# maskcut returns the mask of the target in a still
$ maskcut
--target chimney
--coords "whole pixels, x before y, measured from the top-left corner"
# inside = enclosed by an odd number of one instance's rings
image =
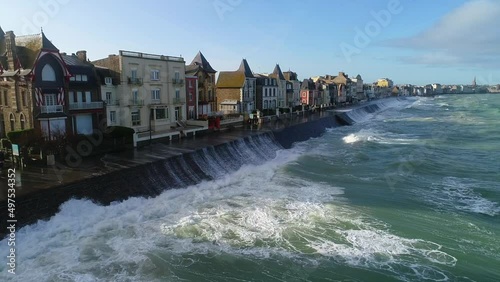
[[[13,31],[7,31],[5,34],[5,39],[4,37],[8,63],[7,65],[7,69],[12,70],[14,71],[16,62],[17,56],[16,50],[15,35]]]
[[[79,59],[80,60],[84,62],[87,62],[87,54],[85,53],[88,53],[84,50],[80,50],[82,51],[78,51],[77,50],[76,55]]]

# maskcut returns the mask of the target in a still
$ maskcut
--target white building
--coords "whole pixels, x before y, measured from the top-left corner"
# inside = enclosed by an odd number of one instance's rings
[[[95,61],[94,65],[105,72],[107,68],[110,73],[115,73],[116,78],[104,76],[105,83],[102,87],[103,99],[107,104],[107,110],[108,124],[130,127],[135,130],[138,140],[145,136],[153,138],[159,138],[179,134],[179,131],[173,132],[177,128],[182,131],[187,116],[186,111],[185,60],[181,57],[166,56],[127,51],[120,51],[118,55],[111,55],[107,58]]]

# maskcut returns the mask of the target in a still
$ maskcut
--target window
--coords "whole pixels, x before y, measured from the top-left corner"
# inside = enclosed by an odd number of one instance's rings
[[[273,89],[273,97],[276,97],[276,89]]]
[[[136,69],[132,69],[131,72],[131,77],[133,80],[137,79],[137,70]]]
[[[106,103],[109,104],[107,105],[112,104],[112,92],[106,92]]]
[[[25,119],[24,114],[21,113],[20,118],[21,130],[24,130],[25,128]]]
[[[263,96],[267,97],[268,95],[268,90],[266,87],[265,91],[265,95]]]
[[[151,73],[151,79],[152,81],[156,81],[160,80],[160,74],[159,70],[152,70]]]
[[[105,84],[107,85],[111,85],[112,83],[112,78],[110,77],[105,77]]]
[[[188,84],[189,88],[190,88],[194,87],[192,85],[192,80],[189,80]]]
[[[139,94],[138,95],[138,91],[139,90],[135,89],[133,90],[132,91],[132,100],[136,103],[138,102]]]
[[[10,117],[10,123],[11,131],[14,131],[15,129],[15,118],[13,114],[11,112]]]
[[[22,97],[21,98],[23,107],[27,107],[27,95],[25,90],[22,90],[21,93]]]
[[[175,71],[174,77],[176,81],[179,81],[180,79],[180,75],[179,71]]]
[[[87,80],[88,82],[88,78],[87,75],[82,75],[82,81],[86,82]]]
[[[181,90],[177,89],[175,91],[175,97],[176,99],[180,99],[180,91]]]
[[[116,123],[116,111],[110,111],[110,123],[112,124]]]
[[[54,94],[48,94],[44,95],[44,103],[45,101],[44,105],[47,106],[55,106],[56,104],[56,95]]]
[[[193,94],[191,93],[189,93],[189,100],[190,102],[193,101]]]
[[[71,76],[70,79],[70,81],[75,81],[76,80],[75,76]]]
[[[8,92],[9,91],[5,90],[3,92],[4,101],[4,105],[9,106],[9,97]]]
[[[194,119],[195,117],[195,113],[194,106],[190,106],[189,109],[189,117],[190,119]]]
[[[54,69],[48,64],[46,64],[42,69],[42,81],[56,81],[56,77]]]
[[[160,89],[155,89],[151,90],[151,98],[152,100],[156,100],[159,101],[160,99]]]
[[[138,110],[131,112],[132,126],[137,126],[141,124],[140,119],[140,111]]]
[[[267,109],[268,107],[268,102],[266,99],[264,102],[264,107],[262,108]]]
[[[156,111],[155,115],[156,113],[156,118],[157,120],[162,119],[166,119],[167,117],[166,113],[166,109],[164,108],[160,108],[155,110]]]

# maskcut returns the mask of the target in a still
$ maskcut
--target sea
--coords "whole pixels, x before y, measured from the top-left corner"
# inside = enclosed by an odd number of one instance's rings
[[[16,234],[16,275],[7,272],[8,240],[1,240],[0,281],[331,281],[500,281],[500,95],[472,95],[446,95],[431,97],[412,97],[387,101],[381,111],[369,114],[351,113],[354,125],[329,129],[320,137],[294,144],[291,149],[284,149],[269,135],[256,136],[247,143],[237,144],[220,154],[208,149],[200,157],[206,173],[214,178],[183,189],[171,189],[154,198],[133,198],[103,207],[87,200],[71,200],[63,204],[56,216],[18,230]]]

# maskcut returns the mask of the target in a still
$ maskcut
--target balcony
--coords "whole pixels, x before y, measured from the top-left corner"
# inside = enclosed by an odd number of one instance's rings
[[[50,106],[41,106],[41,113],[62,113],[63,111],[63,106],[61,105],[52,105]]]
[[[107,100],[106,103],[107,106],[119,106],[120,104],[119,100]]]
[[[129,101],[129,106],[144,106],[144,100],[132,99],[130,100]]]
[[[128,84],[133,85],[142,85],[143,83],[143,82],[142,78],[128,77]]]
[[[101,101],[97,101],[99,102],[80,103],[73,103],[69,104],[69,110],[85,110],[98,109],[102,109],[103,107],[103,102]]]
[[[184,81],[183,79],[179,79],[173,78],[172,81],[173,84],[176,85],[184,85]]]
[[[173,98],[173,104],[184,104],[186,103],[185,98]]]

